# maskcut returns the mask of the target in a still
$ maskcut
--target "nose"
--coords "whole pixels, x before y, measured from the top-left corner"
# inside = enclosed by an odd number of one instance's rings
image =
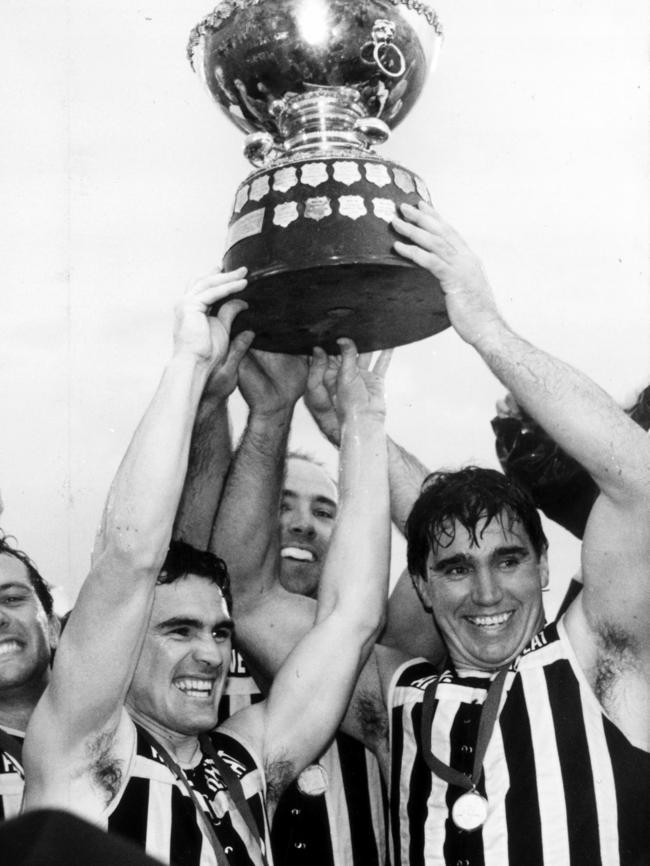
[[[481,606],[490,607],[497,605],[503,598],[503,592],[498,575],[491,568],[477,569],[472,586],[472,601],[476,604]]]
[[[218,669],[221,665],[223,661],[222,656],[222,651],[212,635],[207,634],[196,639],[195,645],[193,651],[193,656],[195,660],[207,669],[211,670]]]
[[[292,515],[289,528],[290,532],[298,536],[310,539],[315,537],[316,532],[312,515],[310,510],[305,509],[301,509],[295,511]]]

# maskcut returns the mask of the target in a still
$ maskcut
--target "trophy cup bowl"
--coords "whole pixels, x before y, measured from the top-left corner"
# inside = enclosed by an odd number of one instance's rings
[[[402,121],[419,97],[443,39],[436,12],[419,0],[224,0],[192,30],[187,52],[222,111],[246,134],[244,152],[255,169],[237,189],[223,263],[225,271],[247,265],[248,285],[240,295],[250,306],[235,319],[235,330],[251,329],[257,334],[253,346],[270,351],[307,354],[315,344],[336,353],[338,336],[351,337],[362,352],[416,341],[448,327],[443,295],[434,276],[392,252],[396,234],[389,224],[400,204],[431,200],[423,180],[407,168],[378,156],[373,148],[387,139],[392,128]]]

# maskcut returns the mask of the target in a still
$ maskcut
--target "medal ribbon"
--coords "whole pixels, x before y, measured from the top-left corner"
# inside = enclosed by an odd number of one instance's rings
[[[497,720],[500,700],[503,690],[508,669],[504,666],[490,684],[486,698],[481,710],[472,773],[471,777],[442,762],[431,751],[431,734],[433,719],[435,697],[440,678],[437,679],[427,687],[423,700],[423,707],[421,723],[421,742],[424,759],[432,772],[448,783],[463,788],[467,791],[475,791],[481,776],[485,754]]]
[[[229,860],[218,838],[213,825],[199,801],[199,797],[187,778],[185,772],[174,760],[166,749],[142,726],[137,727],[147,743],[153,747],[171,772],[181,783],[189,795],[195,807],[198,819],[202,824],[216,856],[218,863],[227,866]],[[209,756],[215,762],[217,769],[226,785],[231,797],[255,839],[259,840],[259,832],[249,805],[244,796],[240,781],[224,760],[219,757],[209,737],[202,735],[199,739],[203,754]],[[266,864],[268,860],[258,844],[261,861]]]

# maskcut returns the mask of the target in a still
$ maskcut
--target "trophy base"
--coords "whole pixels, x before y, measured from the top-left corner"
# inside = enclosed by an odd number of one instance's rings
[[[433,275],[393,252],[394,241],[399,237],[390,224],[402,203],[414,205],[431,200],[424,184],[416,174],[372,154],[295,158],[252,174],[239,188],[229,229],[223,270],[233,270],[244,265],[248,268],[248,286],[241,295],[250,307],[235,319],[236,330],[251,329],[256,333],[254,348],[292,354],[307,354],[317,344],[330,353],[338,352],[337,337],[351,337],[362,352],[415,342],[448,327],[443,294]]]
[[[372,262],[323,265],[296,271],[284,271],[253,277],[244,291],[237,295],[249,303],[249,309],[237,315],[233,327],[233,335],[247,329],[256,332],[253,348],[288,354],[310,354],[313,346],[321,346],[329,355],[338,353],[337,337],[350,337],[360,352],[368,352],[421,340],[449,327],[443,295],[435,278],[428,272],[407,262],[387,263]]]

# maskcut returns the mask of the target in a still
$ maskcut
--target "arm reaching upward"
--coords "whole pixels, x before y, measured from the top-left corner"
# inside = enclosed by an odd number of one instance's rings
[[[252,351],[242,361],[239,379],[240,389],[250,409],[247,425],[229,471],[221,504],[216,518],[209,548],[228,563],[235,611],[248,593],[256,594],[275,579],[279,552],[278,517],[285,457],[290,425],[295,405],[304,389],[307,372],[307,361],[300,357]]]
[[[387,585],[389,542],[389,514],[386,447],[384,431],[383,378],[389,358],[383,354],[372,371],[367,368],[367,360],[358,361],[353,343],[341,340],[342,359],[330,359],[327,379],[341,424],[340,507],[320,582],[315,626],[309,630],[313,602],[277,587],[273,590],[247,602],[247,609],[240,612],[237,628],[239,638],[257,667],[274,680],[267,701],[232,719],[228,724],[246,727],[249,736],[255,735],[263,752],[270,780],[277,777],[276,767],[284,764],[287,778],[294,775],[323,750],[341,720],[359,672],[368,655],[382,619]]]
[[[429,205],[419,209],[403,206],[404,219],[395,219],[394,226],[405,240],[395,243],[395,250],[436,275],[445,294],[450,321],[462,339],[471,344],[518,403],[566,453],[578,461],[597,483],[600,493],[588,519],[582,551],[582,571],[585,588],[568,613],[567,628],[582,665],[595,682],[603,670],[603,660],[617,645],[618,663],[630,670],[642,663],[645,671],[650,653],[650,578],[650,439],[601,388],[575,369],[526,342],[507,325],[497,308],[480,262],[462,239]],[[647,696],[647,674],[642,678]]]
[[[185,473],[193,421],[202,389],[213,365],[221,364],[227,353],[231,321],[244,304],[236,300],[222,306],[218,318],[208,318],[207,311],[214,302],[244,288],[243,271],[229,274],[213,273],[195,283],[176,309],[174,350],[155,395],[135,433],[111,486],[94,552],[92,568],[83,585],[59,647],[49,686],[33,715],[26,740],[26,766],[33,785],[27,785],[26,802],[33,806],[52,784],[64,785],[60,796],[69,797],[67,782],[74,785],[102,749],[106,752],[116,732],[125,698],[142,644],[151,607],[156,580],[167,551]]]
[[[426,609],[416,592],[409,573],[405,570],[390,594],[387,607],[386,625],[378,640],[382,645],[399,650],[408,656],[424,656],[437,664],[443,660],[445,651],[441,638],[432,618],[430,609]],[[422,484],[430,471],[415,457],[387,436],[387,446],[391,520],[403,535],[407,518],[415,501],[419,496]],[[315,349],[305,392],[305,403],[319,429],[335,447],[340,447],[340,429],[335,408],[325,381],[327,366],[327,357],[322,349]]]
[[[254,335],[249,331],[243,331],[232,340],[223,364],[214,367],[203,390],[193,429],[189,455],[188,468],[173,532],[174,538],[180,539],[200,550],[207,550],[219,501],[232,454],[230,425],[227,408],[227,399],[237,385],[237,375],[240,362],[250,346]]]

